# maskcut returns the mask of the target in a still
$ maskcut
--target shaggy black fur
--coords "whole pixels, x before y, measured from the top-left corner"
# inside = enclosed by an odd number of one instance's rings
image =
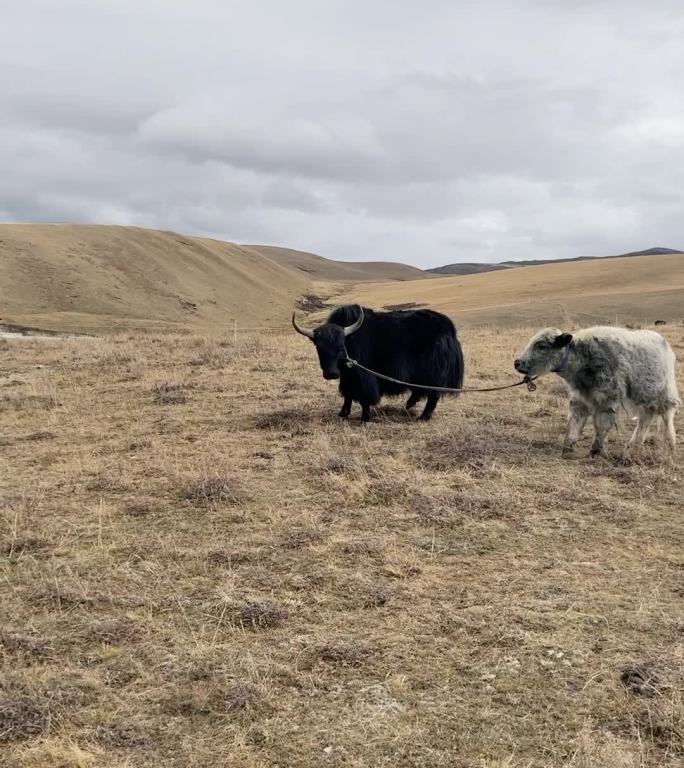
[[[416,310],[377,312],[364,307],[364,320],[359,330],[344,338],[343,327],[352,325],[359,315],[359,306],[349,305],[333,310],[326,324],[314,330],[314,340],[324,378],[340,380],[340,392],[345,400],[339,416],[348,417],[353,400],[361,404],[363,421],[370,421],[370,407],[376,405],[383,395],[400,395],[409,388],[382,380],[357,368],[349,368],[344,364],[345,344],[350,357],[367,367],[391,377],[417,384],[456,388],[462,387],[464,372],[463,354],[454,324],[449,318],[435,311],[422,309]],[[406,408],[410,408],[425,396],[428,400],[420,419],[429,420],[440,397],[440,393],[420,388],[412,389]]]

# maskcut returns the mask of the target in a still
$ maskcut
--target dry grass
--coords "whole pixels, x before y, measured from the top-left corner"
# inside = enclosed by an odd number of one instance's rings
[[[684,320],[684,253],[665,256],[648,256],[549,264],[464,276],[453,276],[430,280],[385,281],[351,286],[339,286],[331,303],[361,302],[369,306],[388,308],[413,303],[442,311],[452,317],[462,326],[496,325],[504,329],[516,325],[561,326],[598,324],[628,323],[635,328],[661,319],[675,323]]]
[[[642,768],[680,765],[684,754],[684,619],[683,450],[668,464],[656,444],[626,464],[613,437],[607,459],[559,459],[566,401],[553,380],[543,380],[535,394],[517,391],[443,401],[430,424],[413,422],[396,403],[388,403],[371,426],[337,421],[337,392],[321,379],[312,349],[297,337],[240,340],[162,336],[85,340],[13,341],[4,344],[0,392],[0,765],[15,768],[225,765],[238,768],[346,766],[497,768]],[[511,357],[528,333],[480,330],[464,333],[471,385],[507,379]],[[684,327],[663,328],[682,356]],[[185,395],[171,405],[163,397],[177,390]]]

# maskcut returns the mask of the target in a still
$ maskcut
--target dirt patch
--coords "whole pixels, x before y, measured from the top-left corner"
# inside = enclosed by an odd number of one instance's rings
[[[327,297],[320,296],[315,294],[305,294],[297,301],[296,306],[299,310],[306,312],[313,312],[319,310],[325,309],[332,306],[329,302]]]
[[[383,308],[389,311],[399,311],[422,308],[428,306],[423,303],[407,302],[403,302],[405,303],[384,305]]]

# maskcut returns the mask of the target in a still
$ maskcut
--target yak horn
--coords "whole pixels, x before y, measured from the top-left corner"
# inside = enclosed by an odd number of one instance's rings
[[[364,320],[364,316],[363,309],[359,307],[360,314],[358,319],[351,325],[343,328],[345,337],[353,333],[359,329],[362,324]]]
[[[314,339],[314,331],[301,327],[297,322],[295,316],[295,312],[293,312],[292,317],[292,323],[295,330],[302,335],[310,339]]]

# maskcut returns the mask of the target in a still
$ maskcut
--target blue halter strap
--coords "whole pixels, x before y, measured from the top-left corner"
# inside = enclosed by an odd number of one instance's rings
[[[560,363],[556,368],[552,369],[552,372],[559,373],[563,372],[566,369],[571,349],[571,343],[569,343],[565,346],[562,359]]]

